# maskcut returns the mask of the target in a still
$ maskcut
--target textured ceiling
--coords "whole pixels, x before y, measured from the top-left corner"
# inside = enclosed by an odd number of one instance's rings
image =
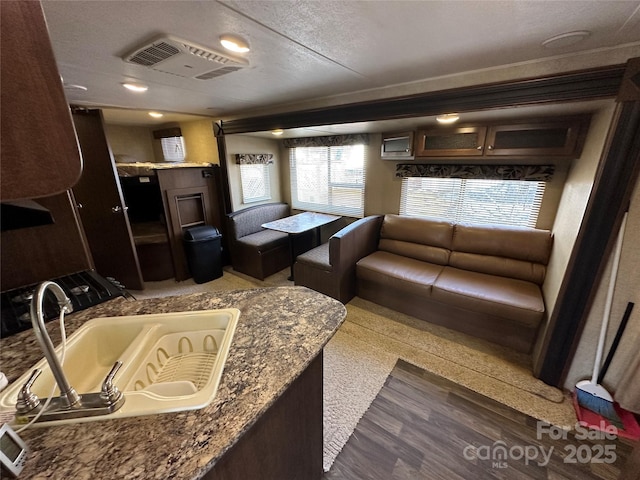
[[[325,1],[59,1],[43,0],[43,6],[60,71],[66,83],[87,86],[87,91],[67,90],[68,100],[77,104],[205,115],[218,118],[270,107],[340,94],[367,90],[555,56],[566,56],[579,52],[633,45],[640,52],[640,1]],[[250,67],[210,80],[187,79],[125,63],[121,57],[144,42],[161,34],[167,34],[221,51],[217,38],[224,33],[238,34],[249,41],[252,50],[243,56],[250,62]],[[583,42],[556,50],[543,48],[540,43],[551,36],[577,30],[588,30],[592,34]],[[149,90],[143,94],[134,94],[120,87],[125,80],[149,84]]]

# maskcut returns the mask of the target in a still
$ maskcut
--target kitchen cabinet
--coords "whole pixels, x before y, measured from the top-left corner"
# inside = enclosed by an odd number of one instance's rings
[[[414,155],[414,132],[408,131],[407,132],[387,133],[382,134],[381,151],[381,158],[387,160],[400,160],[413,159]]]
[[[434,156],[438,157],[443,156],[481,156],[483,153],[483,147],[485,140],[487,128],[479,126],[474,126],[470,127],[464,127],[441,129],[435,129],[419,130],[417,137],[416,156],[423,156],[427,157]]]
[[[47,197],[65,192],[74,185],[81,175],[82,163],[72,121],[54,56],[40,2],[2,0],[0,4],[0,15],[2,19],[1,40],[1,77],[2,81],[1,136],[1,146],[2,156],[0,180],[0,193],[2,201]]]
[[[588,117],[582,116],[558,119],[548,119],[532,121],[525,123],[512,123],[473,125],[451,128],[431,128],[418,130],[416,148],[416,157],[481,157],[486,160],[491,157],[535,157],[576,158],[580,155],[588,126]]]
[[[21,478],[44,478],[69,479],[90,477],[95,480],[119,478],[145,478],[229,480],[242,479],[282,479],[321,480],[323,451],[323,349],[343,322],[346,314],[345,307],[338,301],[304,287],[273,287],[257,289],[212,292],[208,294],[131,300],[117,298],[66,316],[65,323],[68,336],[92,318],[230,308],[241,308],[241,316],[215,399],[208,405],[196,410],[115,420],[105,419],[95,423],[79,423],[47,428],[29,428],[22,435],[35,453],[28,457]],[[42,357],[42,353],[32,332],[25,331],[0,341],[0,362],[9,381],[14,381]],[[114,446],[122,452],[138,452],[134,455],[126,454],[100,455]],[[54,337],[59,335],[58,322],[50,322],[48,329]]]

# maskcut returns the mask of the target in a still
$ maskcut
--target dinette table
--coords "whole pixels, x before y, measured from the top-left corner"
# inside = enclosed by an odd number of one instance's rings
[[[320,243],[320,230],[322,226],[331,223],[340,219],[342,217],[327,214],[312,212],[305,212],[298,214],[262,224],[261,227],[282,232],[287,233],[289,238],[290,258],[291,256],[290,275],[288,280],[293,281],[294,279],[293,272],[296,255],[295,256],[294,240],[295,236],[314,229],[316,230],[316,237]]]

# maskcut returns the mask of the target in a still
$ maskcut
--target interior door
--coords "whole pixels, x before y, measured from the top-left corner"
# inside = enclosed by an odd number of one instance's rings
[[[121,282],[128,288],[138,290],[144,289],[141,271],[121,188],[113,158],[104,131],[101,111],[77,109],[72,113],[83,161],[83,173],[77,184],[73,187],[73,191],[97,272],[104,276],[110,276]]]

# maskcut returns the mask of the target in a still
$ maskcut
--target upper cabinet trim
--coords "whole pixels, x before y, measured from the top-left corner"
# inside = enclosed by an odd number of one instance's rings
[[[625,70],[625,64],[559,74],[546,77],[511,81],[445,90],[414,95],[307,110],[225,121],[221,122],[221,128],[225,135],[271,130],[357,122],[395,119],[434,115],[451,111],[461,112],[539,104],[603,98],[615,98],[620,87]]]

